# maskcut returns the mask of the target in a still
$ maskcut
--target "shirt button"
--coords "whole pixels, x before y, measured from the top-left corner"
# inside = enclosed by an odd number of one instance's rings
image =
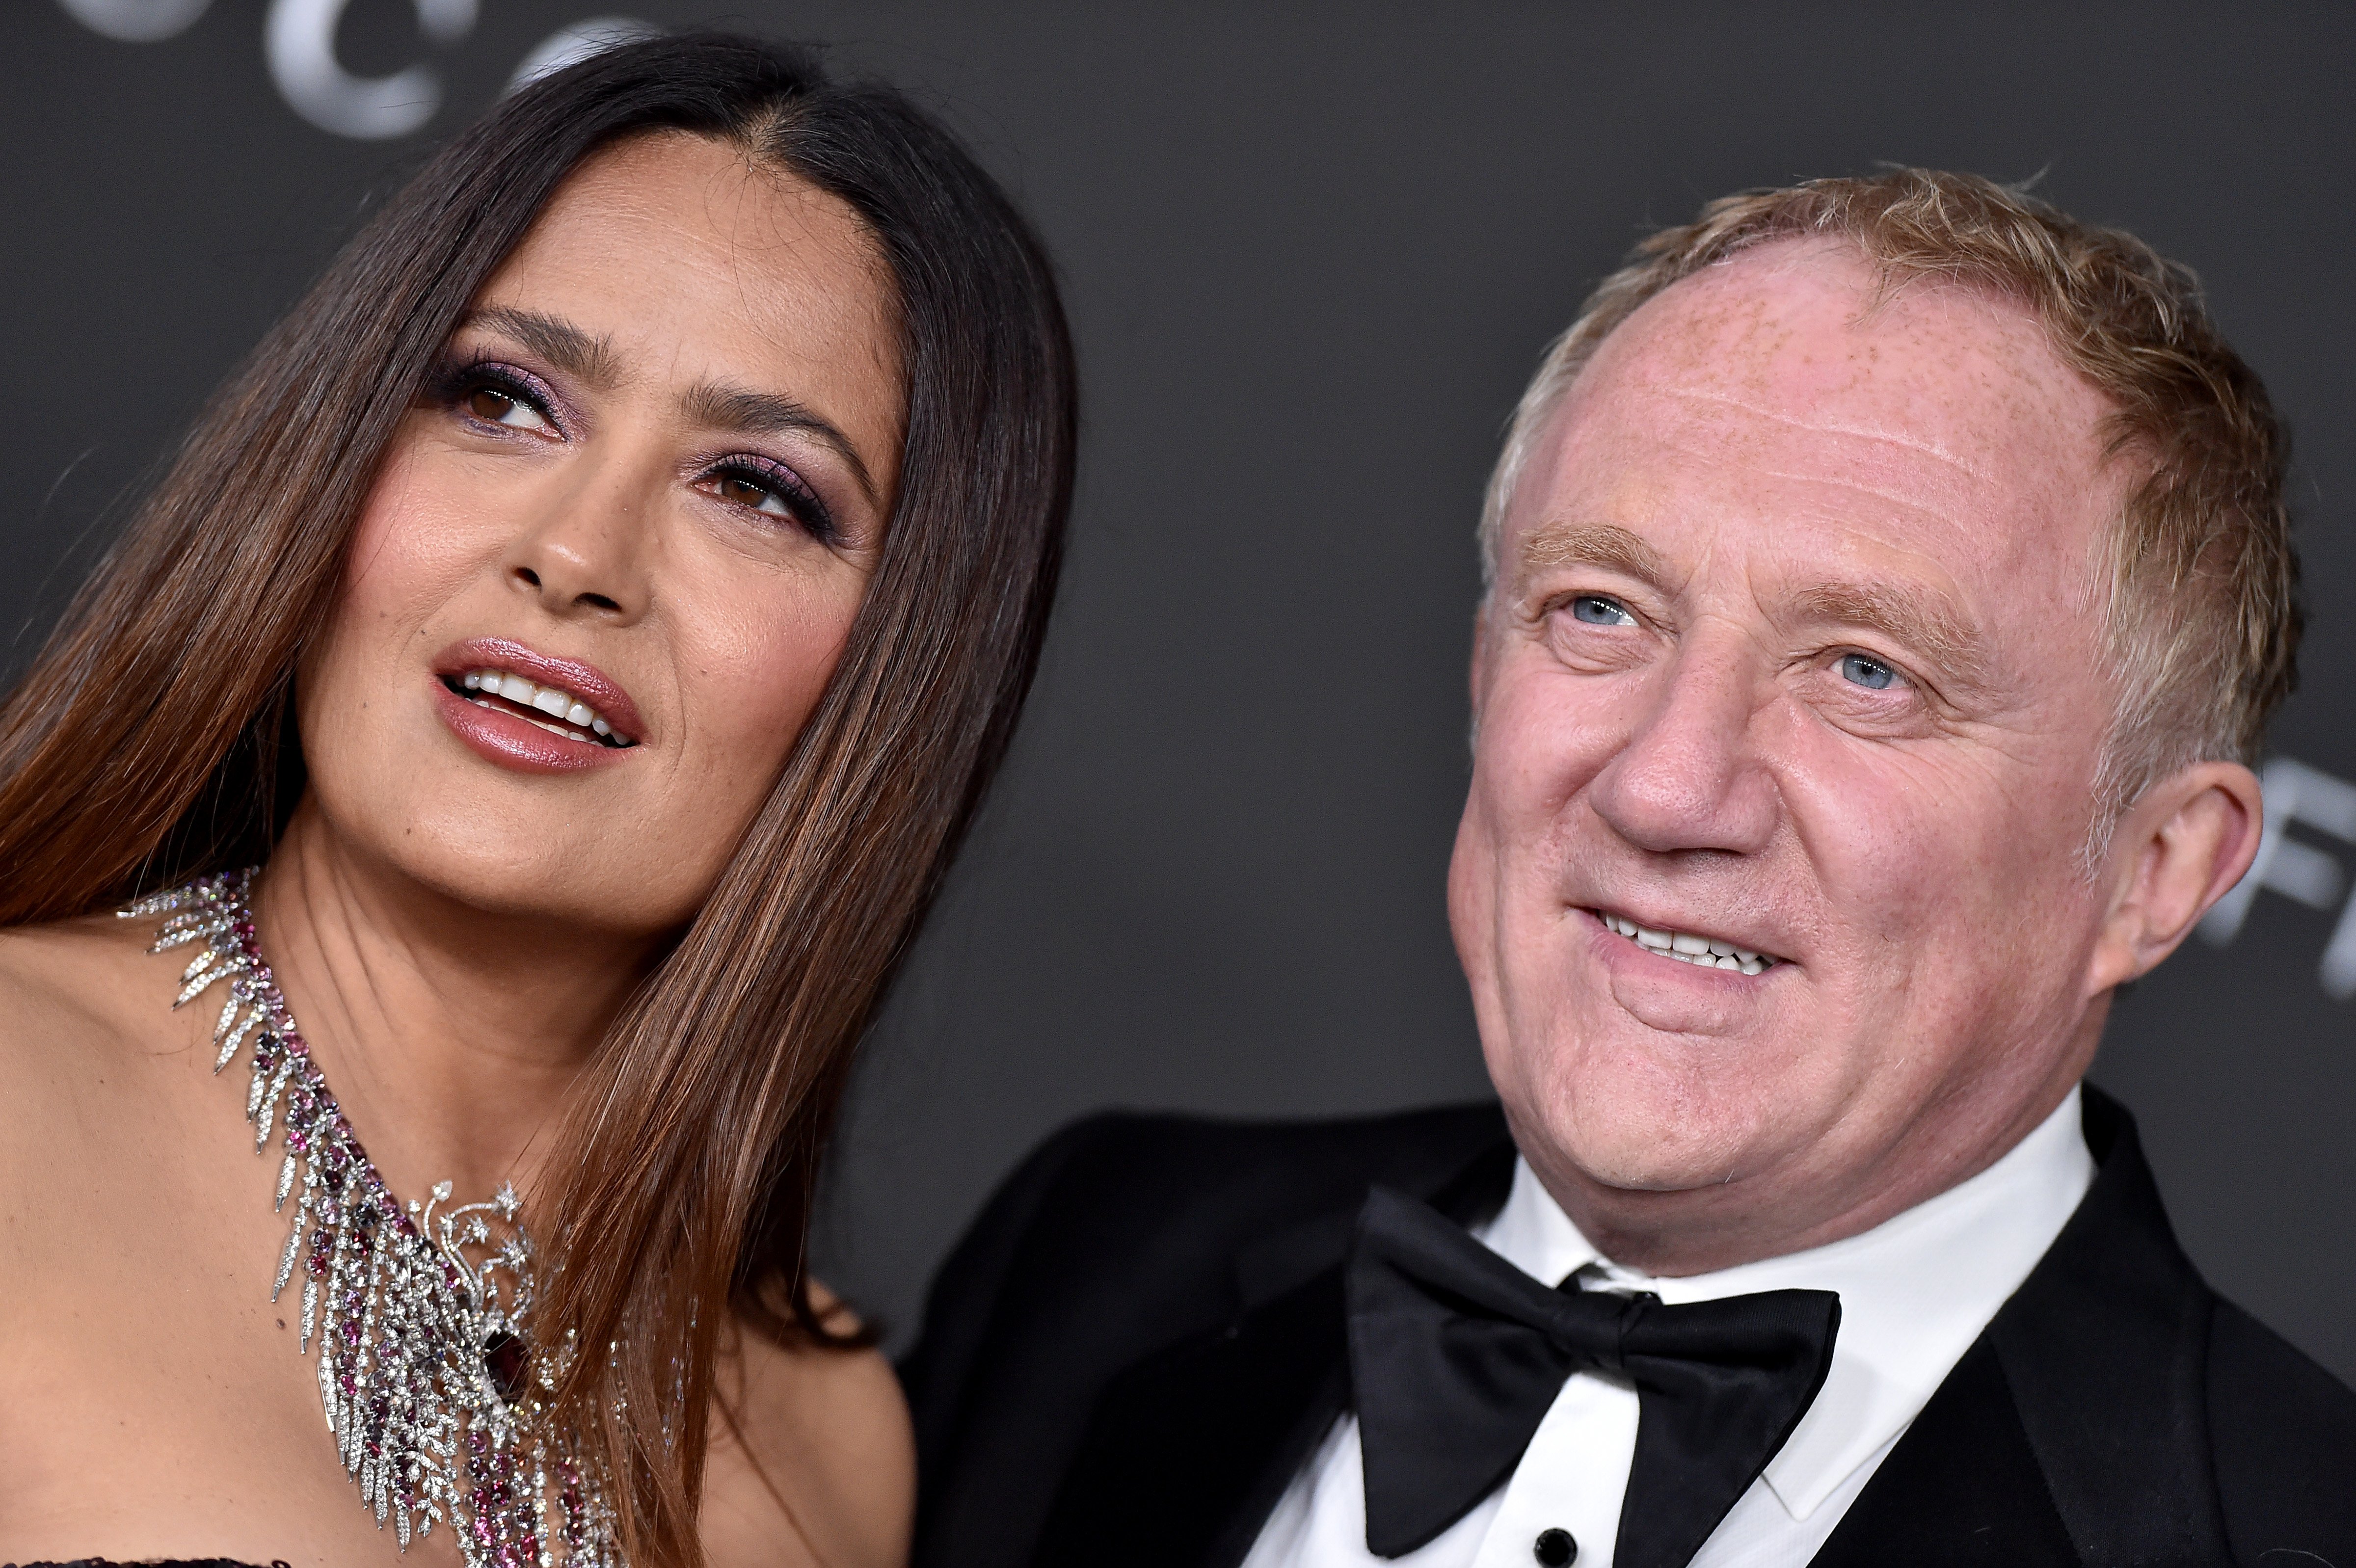
[[[1579,1550],[1575,1538],[1568,1531],[1559,1528],[1548,1528],[1536,1537],[1533,1549],[1536,1561],[1546,1568],[1567,1568],[1575,1562]]]

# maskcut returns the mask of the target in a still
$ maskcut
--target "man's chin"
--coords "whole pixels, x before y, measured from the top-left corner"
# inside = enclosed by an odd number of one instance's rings
[[[1569,1162],[1586,1185],[1599,1194],[1624,1195],[1632,1198],[1646,1194],[1666,1195],[1727,1188],[1740,1175],[1746,1151],[1730,1148],[1700,1149],[1680,1152],[1655,1144],[1639,1147],[1612,1147],[1575,1152]]]
[[[1577,1105],[1537,1117],[1515,1117],[1525,1153],[1553,1189],[1558,1179],[1572,1180],[1596,1196],[1678,1193],[1729,1187],[1778,1167],[1792,1155],[1794,1139],[1772,1133],[1755,1097],[1734,1095],[1722,1108],[1686,1093],[1660,1094],[1656,1084],[1582,1093]]]

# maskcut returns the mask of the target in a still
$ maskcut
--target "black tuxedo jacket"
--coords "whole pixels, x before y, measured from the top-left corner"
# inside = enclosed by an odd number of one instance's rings
[[[916,1568],[1232,1568],[1349,1398],[1340,1269],[1357,1210],[1375,1182],[1419,1196],[1468,1224],[1496,1211],[1509,1185],[1514,1152],[1497,1108],[1485,1105],[1321,1125],[1244,1125],[1172,1117],[1107,1115],[1077,1125],[1044,1146],[997,1195],[934,1282],[923,1339],[902,1368],[916,1424],[920,1481]],[[2243,1565],[2356,1568],[2356,1394],[2208,1287],[2176,1244],[2128,1115],[2089,1087],[2084,1125],[2099,1173],[2067,1228],[1889,1455],[1815,1560],[1820,1568]]]

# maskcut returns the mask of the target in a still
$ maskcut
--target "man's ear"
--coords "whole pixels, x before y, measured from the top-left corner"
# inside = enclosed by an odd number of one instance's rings
[[[2262,793],[2257,776],[2240,763],[2207,762],[2190,766],[2147,791],[2118,822],[2112,842],[2108,871],[2113,880],[2109,908],[2089,966],[2088,990],[2094,995],[2142,976],[2171,954],[2211,905],[2241,880],[2255,856],[2263,827]]]

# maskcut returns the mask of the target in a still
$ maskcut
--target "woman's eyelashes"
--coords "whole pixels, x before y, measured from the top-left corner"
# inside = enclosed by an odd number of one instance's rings
[[[557,398],[543,380],[520,368],[491,360],[477,360],[449,367],[435,378],[434,400],[468,423],[552,438],[566,433],[556,414]]]
[[[490,358],[454,363],[438,372],[431,385],[431,400],[470,426],[504,435],[525,434],[549,440],[571,440],[575,421],[559,411],[563,405],[549,383],[519,367]],[[691,464],[693,487],[724,503],[768,517],[790,521],[820,543],[838,543],[841,529],[819,494],[790,466],[761,453],[738,453]]]
[[[822,498],[797,472],[776,460],[755,453],[736,453],[706,464],[695,485],[719,500],[767,516],[789,519],[819,542],[832,544],[839,539],[839,528]]]

